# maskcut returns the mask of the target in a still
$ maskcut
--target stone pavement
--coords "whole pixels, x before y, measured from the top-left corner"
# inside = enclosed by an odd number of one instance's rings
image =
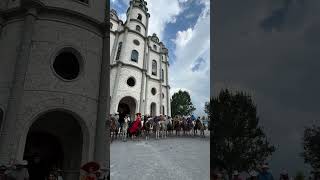
[[[147,141],[143,140],[139,141],[134,141],[130,140],[126,142],[118,141],[112,142],[110,146],[111,170],[111,179],[114,180],[209,180],[210,154],[209,138],[191,137],[169,137],[166,139],[155,140],[154,137]]]

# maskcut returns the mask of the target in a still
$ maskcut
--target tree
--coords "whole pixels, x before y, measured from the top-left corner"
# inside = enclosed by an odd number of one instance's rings
[[[209,115],[210,107],[210,101],[205,103],[205,107],[204,110],[207,115]]]
[[[193,111],[197,110],[196,109],[193,105],[191,101],[191,99],[190,95],[187,91],[183,91],[179,90],[179,91],[173,94],[171,102],[171,112],[173,117],[177,115],[184,116],[191,115]]]
[[[212,104],[213,98],[211,98],[210,101],[205,103],[205,107],[204,110],[205,112],[208,116],[208,130],[211,131],[212,129],[212,125],[211,121],[212,117],[212,110],[211,112],[212,108],[211,106]]]
[[[314,126],[305,128],[304,132],[303,141],[304,153],[303,151],[302,155],[304,158],[305,163],[306,163],[310,164],[312,168],[316,170],[316,169],[320,168],[320,127],[313,125]]]
[[[271,145],[262,129],[259,125],[259,117],[257,117],[257,109],[250,96],[245,94],[242,92],[237,92],[234,94],[230,92],[227,90],[222,90],[216,98],[212,98],[210,104],[209,116],[211,117],[211,122],[210,124],[211,128],[210,152],[212,160],[211,161],[211,167],[214,169],[225,169],[231,178],[232,173],[234,170],[245,171],[255,168],[259,164],[263,163],[275,150],[275,146]]]

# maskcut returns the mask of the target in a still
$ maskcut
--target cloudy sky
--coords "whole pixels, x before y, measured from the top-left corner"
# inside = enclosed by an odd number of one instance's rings
[[[287,169],[292,176],[300,169],[308,174],[308,167],[299,155],[302,151],[302,136],[304,127],[314,123],[319,123],[320,111],[320,87],[319,83],[320,71],[320,1],[292,0],[217,0],[213,5],[213,13],[212,17],[214,29],[212,72],[213,87],[210,92],[216,95],[221,88],[229,88],[235,90],[241,90],[251,93],[257,105],[259,115],[261,119],[261,123],[273,144],[277,146],[277,150],[270,160],[271,170],[276,174],[275,178],[279,178],[279,172],[283,169]]]
[[[180,89],[188,91],[191,95],[191,99],[196,108],[195,114],[200,116],[205,115],[204,110],[204,105],[206,101],[209,101],[210,91],[210,6],[210,0],[147,0],[150,17],[148,34],[151,35],[155,32],[160,39],[166,46],[169,50],[169,59],[170,63],[169,76],[169,82],[171,86],[171,95]],[[111,8],[116,10],[120,18],[125,21],[126,17],[125,13],[129,5],[129,0],[111,0]]]

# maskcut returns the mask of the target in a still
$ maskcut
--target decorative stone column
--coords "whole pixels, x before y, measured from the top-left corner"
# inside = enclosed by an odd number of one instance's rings
[[[122,59],[124,55],[123,55],[126,48],[126,44],[128,32],[128,28],[126,27],[125,26],[124,38],[121,49],[120,56],[119,60],[117,61],[118,67],[117,66],[117,71],[114,83],[112,95],[111,100],[111,105],[116,106],[116,97],[119,83],[120,73],[121,75],[122,63]]]
[[[144,108],[142,107],[144,107],[145,99],[143,95],[144,95],[144,92],[146,88],[145,84],[147,71],[147,49],[148,45],[147,44],[148,42],[146,38],[144,41],[144,52],[143,61],[142,76],[142,80],[140,94],[140,101],[139,112],[143,114],[144,116],[145,114],[146,109]]]
[[[169,83],[168,79],[169,63],[167,57],[167,55],[165,60],[166,62],[166,84],[167,98],[166,97],[167,101],[167,115],[170,116],[171,116],[170,111],[170,102],[171,104],[170,99]]]
[[[161,92],[159,93],[160,99],[160,106],[159,104],[160,108],[160,114],[164,114],[164,112],[162,112],[162,105],[163,103],[162,98],[163,100],[162,95],[162,85],[163,87],[162,76],[163,76],[162,73],[162,53],[160,53],[160,60],[159,67],[160,65],[159,71],[160,79],[159,77],[160,81],[159,80],[160,84],[159,82],[160,86],[159,90],[160,89],[159,91]]]
[[[114,63],[115,59],[115,57],[117,49],[116,49],[118,45],[119,36],[119,32],[118,31],[114,32],[116,33],[115,39],[113,45],[111,54],[110,58],[110,62],[108,63]]]
[[[37,9],[33,7],[30,7],[25,15],[21,41],[15,65],[15,72],[12,86],[11,87],[10,96],[8,101],[8,105],[6,113],[6,117],[3,123],[3,133],[0,138],[0,163],[8,163],[10,160],[10,158],[16,158],[17,148],[19,147],[17,134],[16,124],[18,120],[18,117],[23,99],[25,79],[26,74],[29,62],[29,57],[31,49],[32,43],[32,37],[34,29],[34,25],[37,17]]]
[[[110,47],[109,18],[109,14],[107,14],[105,20],[105,26],[103,30],[103,37],[102,58],[100,76],[99,98],[98,101],[98,111],[96,125],[95,144],[94,159],[102,165],[102,167],[109,169],[110,153],[110,141],[109,137],[110,125],[109,117],[110,105],[110,83],[109,85],[110,79]]]

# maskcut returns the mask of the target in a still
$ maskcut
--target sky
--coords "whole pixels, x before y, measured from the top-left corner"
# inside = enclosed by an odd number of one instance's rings
[[[302,138],[304,128],[313,124],[319,124],[320,110],[320,86],[319,82],[320,72],[320,34],[320,1],[294,0],[261,0],[257,1],[247,0],[217,0],[213,5],[214,13],[212,17],[214,24],[213,43],[212,76],[213,84],[211,92],[215,97],[222,88],[245,91],[251,94],[257,106],[260,123],[272,143],[276,146],[277,150],[268,161],[275,178],[279,178],[279,173],[284,169],[288,170],[290,176],[301,170],[308,175],[310,166],[305,165],[300,153],[303,151]]]
[[[210,93],[210,0],[147,0],[150,15],[148,35],[156,34],[169,50],[169,83],[171,87],[170,94],[172,96],[176,92],[180,90],[188,91],[191,96],[191,100],[196,109],[194,113],[197,116],[201,116],[205,115],[204,108],[205,102],[209,101]],[[125,22],[126,18],[126,11],[129,6],[129,0],[111,0],[111,8],[116,10],[120,18]]]

